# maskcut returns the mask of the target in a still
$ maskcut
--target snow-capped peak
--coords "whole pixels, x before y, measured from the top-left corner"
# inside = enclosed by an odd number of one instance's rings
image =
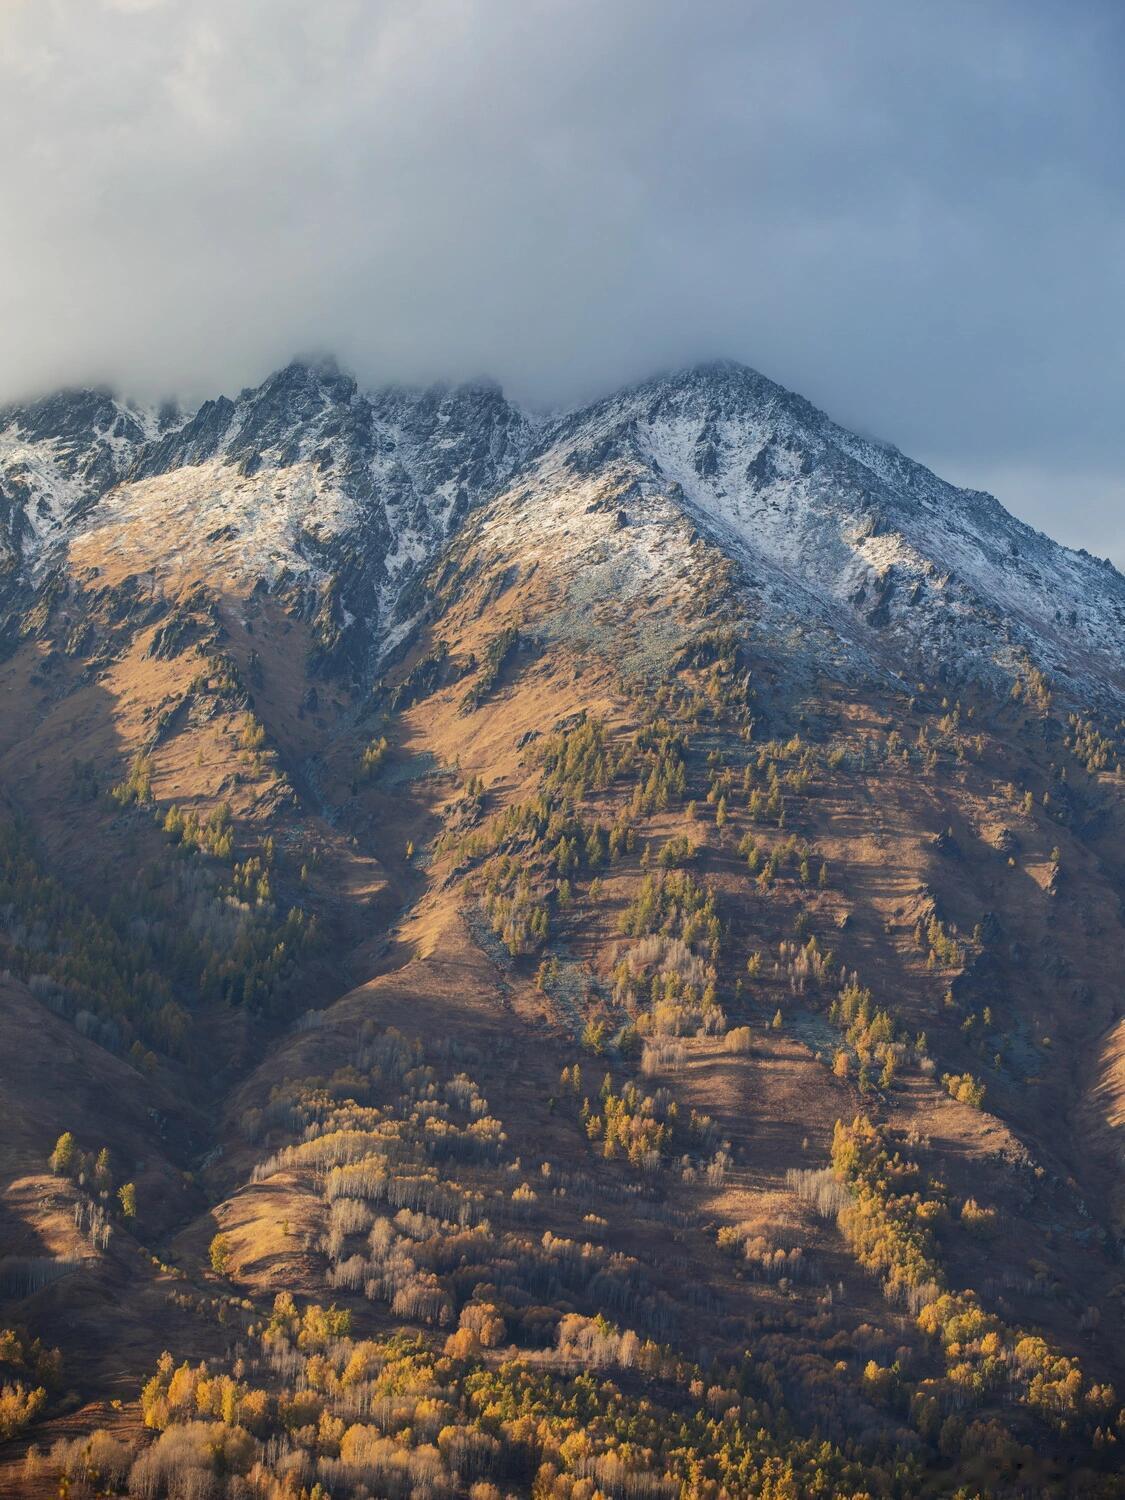
[[[639,464],[649,481],[679,496],[684,509],[719,545],[789,593],[792,612],[822,614],[827,606],[838,628],[860,647],[890,661],[954,671],[1017,670],[1025,657],[1075,685],[1079,693],[1125,692],[1125,580],[1111,565],[1061,546],[1012,517],[992,496],[951,486],[891,446],[848,432],[804,399],[744,366],[720,361],[648,380],[560,420],[546,437],[573,471],[596,469],[614,457]]]
[[[648,588],[688,586],[691,565],[675,537],[702,534],[742,565],[742,577],[758,586],[758,618],[784,632],[787,620],[815,624],[817,641],[840,640],[845,654],[892,670],[1011,675],[1030,660],[1072,686],[1075,696],[1125,695],[1125,580],[1110,565],[1058,545],[1014,518],[991,496],[950,486],[893,447],[847,431],[801,397],[743,365],[722,360],[655,377],[568,414],[540,420],[515,407],[493,383],[366,391],[330,362],[294,362],[234,399],[219,396],[189,413],[131,407],[103,391],[70,392],[0,412],[0,543],[9,575],[30,583],[64,551],[73,567],[213,579],[217,586],[244,589],[260,581],[296,590],[313,609],[331,581],[331,615],[367,658],[401,634],[410,596],[432,561],[471,513],[494,514],[505,546],[564,551],[573,570],[586,544],[610,550],[616,590],[632,568]],[[608,539],[577,518],[611,479],[645,500],[648,528]]]

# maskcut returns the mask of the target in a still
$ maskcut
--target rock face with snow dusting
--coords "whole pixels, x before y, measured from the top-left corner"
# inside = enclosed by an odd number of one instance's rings
[[[829,671],[1005,680],[1037,666],[1079,702],[1125,695],[1125,580],[1109,563],[1063,547],[1011,517],[992,496],[951,486],[893,448],[847,432],[802,399],[741,365],[713,364],[653,379],[575,412],[543,421],[519,410],[493,385],[367,392],[332,367],[293,363],[234,401],[221,397],[190,413],[140,410],[99,392],[66,393],[0,413],[0,545],[10,638],[37,587],[64,566],[152,574],[167,585],[198,575],[235,590],[257,586],[285,592],[302,612],[319,619],[325,660],[367,672],[401,639],[425,603],[423,575],[465,523],[493,528],[513,555],[532,552],[617,599],[692,588],[692,543],[703,537],[734,561],[747,621]]]

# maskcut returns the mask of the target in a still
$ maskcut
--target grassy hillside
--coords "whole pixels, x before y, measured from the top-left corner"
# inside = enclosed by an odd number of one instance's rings
[[[317,672],[316,626],[267,591],[220,590],[201,572],[151,590],[113,556],[76,555],[68,593],[44,602],[0,672],[0,904],[3,1287],[0,1345],[0,1489],[26,1495],[68,1494],[549,1497],[1119,1494],[1122,1371],[1121,1160],[1122,726],[1077,716],[1034,671],[991,693],[918,682],[910,692],[798,670],[784,643],[755,631],[727,561],[697,536],[653,562],[645,596],[624,599],[546,531],[520,540],[500,509],[473,524],[427,580],[431,604],[405,651],[375,687]],[[616,526],[611,495],[589,525]]]

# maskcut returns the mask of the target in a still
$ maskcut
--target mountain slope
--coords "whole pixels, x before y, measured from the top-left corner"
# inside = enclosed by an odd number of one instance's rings
[[[0,684],[0,992],[5,1038],[40,1025],[35,1046],[0,1049],[0,1091],[21,1120],[0,1156],[8,1260],[0,1262],[4,1367],[4,1492],[44,1495],[89,1483],[94,1430],[100,1478],[138,1493],[502,1496],[1117,1495],[1122,1378],[1118,953],[1125,936],[1118,574],[1024,529],[986,497],[955,490],[741,367],[711,366],[651,381],[578,412],[533,421],[491,387],[364,393],[336,370],[293,365],[237,400],[131,420],[108,485],[94,475],[111,410],[83,424],[55,403],[6,417],[0,453],[58,485],[42,534],[12,529]],[[35,1335],[61,1349],[62,1372],[32,1348]],[[65,1445],[25,1463],[27,1441]]]

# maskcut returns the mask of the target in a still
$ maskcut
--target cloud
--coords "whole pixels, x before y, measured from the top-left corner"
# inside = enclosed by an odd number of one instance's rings
[[[1125,370],[1125,219],[1120,168],[1124,19],[1116,4],[952,3],[937,7],[772,0],[613,0],[198,0],[179,6],[132,0],[12,0],[0,9],[0,179],[6,211],[0,243],[0,395],[98,377],[142,393],[236,390],[297,351],[331,351],[368,381],[493,373],[520,396],[547,403],[569,402],[669,363],[728,353],[803,391],[843,421],[974,472],[1119,473],[1125,444],[1118,408]]]

